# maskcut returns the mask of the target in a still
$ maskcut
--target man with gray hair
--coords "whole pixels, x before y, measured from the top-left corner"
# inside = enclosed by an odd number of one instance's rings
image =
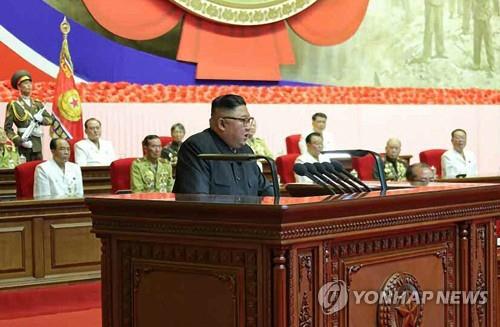
[[[401,149],[401,141],[396,138],[391,138],[387,141],[385,149],[386,153],[384,161],[384,172],[386,180],[391,181],[397,181],[404,180],[407,168],[407,162],[399,157]],[[375,168],[374,172],[374,176],[377,180],[379,178],[377,170]]]

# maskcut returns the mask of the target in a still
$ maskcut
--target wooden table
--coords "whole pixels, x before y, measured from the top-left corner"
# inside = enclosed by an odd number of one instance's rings
[[[394,321],[390,326],[409,326],[397,312],[395,305],[389,307],[376,303],[356,303],[351,293],[348,304],[334,315],[325,314],[317,299],[319,290],[333,280],[341,282],[351,291],[400,291],[405,288],[432,291],[488,291],[488,302],[474,305],[457,305],[432,302],[407,308],[417,321],[416,326],[457,326],[464,327],[495,326],[494,312],[497,284],[495,220],[500,214],[500,185],[455,184],[389,191],[385,197],[373,191],[360,198],[329,199],[323,196],[299,198],[282,198],[280,205],[273,205],[273,198],[159,194],[137,194],[88,197],[86,202],[92,212],[93,230],[102,242],[103,327],[158,326],[218,326],[300,327],[305,326],[387,326],[378,321],[377,312]]]
[[[0,201],[0,288],[64,282],[100,278],[100,241],[90,232],[91,226],[90,212],[84,203],[83,199],[74,199],[42,200],[22,200]]]

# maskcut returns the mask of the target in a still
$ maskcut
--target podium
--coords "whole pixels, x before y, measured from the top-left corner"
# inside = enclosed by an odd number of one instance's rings
[[[346,326],[443,326],[496,326],[495,309],[497,283],[495,221],[500,215],[500,184],[451,184],[410,189],[389,190],[385,196],[373,191],[361,197],[334,197],[320,196],[282,199],[279,205],[275,205],[272,198],[203,195],[139,194],[96,196],[85,199],[92,214],[93,230],[102,242],[103,327],[149,326],[263,326],[267,327]],[[393,293],[441,296],[440,300],[395,302],[372,301],[376,295]],[[478,301],[458,299],[462,294],[480,294]]]

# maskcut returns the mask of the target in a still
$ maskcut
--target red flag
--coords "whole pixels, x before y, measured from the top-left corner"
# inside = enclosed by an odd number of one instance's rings
[[[71,139],[77,141],[83,138],[82,111],[80,97],[74,81],[73,66],[69,50],[67,36],[70,29],[65,17],[61,25],[61,30],[64,36],[60,54],[60,63],[59,72],[57,77],[52,110],[53,112],[54,123],[52,127],[53,131],[60,137]]]

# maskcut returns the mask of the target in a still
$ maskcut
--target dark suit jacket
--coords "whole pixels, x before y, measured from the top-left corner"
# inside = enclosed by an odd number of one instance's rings
[[[174,193],[187,193],[196,194],[201,193],[210,194],[233,195],[250,195],[254,196],[269,195],[273,195],[273,191],[272,184],[267,182],[257,165],[254,161],[235,162],[231,161],[225,161],[203,160],[197,158],[197,154],[221,154],[254,153],[248,145],[236,150],[230,149],[218,135],[210,129],[207,129],[190,137],[182,144],[178,154],[178,160],[176,168],[176,178],[173,190]]]

